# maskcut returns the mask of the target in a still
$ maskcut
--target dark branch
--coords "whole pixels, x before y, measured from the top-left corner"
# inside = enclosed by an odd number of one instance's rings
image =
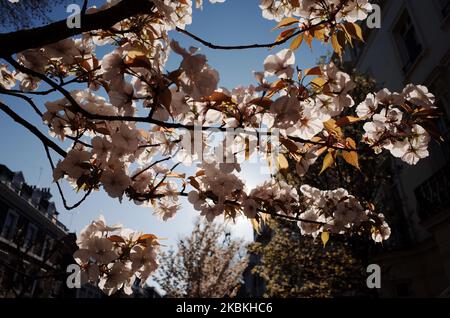
[[[63,149],[50,139],[48,138],[32,124],[25,120],[16,113],[10,108],[6,105],[0,101],[0,109],[15,121],[21,125],[26,128],[43,142],[47,146],[52,149],[56,152],[64,158],[67,154]]]
[[[68,28],[65,19],[42,27],[21,30],[14,32],[0,34],[0,57],[4,58],[28,49],[37,48],[63,40],[70,37],[94,30],[108,29],[117,23],[132,16],[140,14],[151,14],[154,8],[154,4],[147,0],[124,0],[116,5],[108,9],[91,14],[87,14],[83,16],[81,28]]]
[[[272,48],[276,46],[281,45],[285,43],[291,39],[301,34],[314,29],[314,28],[330,23],[334,20],[334,14],[333,17],[327,20],[324,20],[319,23],[310,25],[310,26],[299,30],[295,32],[291,35],[281,40],[273,42],[262,44],[233,45],[229,46],[225,45],[220,45],[214,44],[205,40],[186,30],[181,29],[177,27],[176,29],[177,31],[186,35],[208,47],[212,49],[227,50],[238,50],[260,48]]]
[[[55,181],[56,184],[64,206],[66,210],[71,210],[76,208],[80,206],[87,198],[91,193],[92,192],[92,188],[90,188],[80,200],[74,204],[70,206],[69,206],[65,197],[62,189],[58,181]],[[46,154],[48,160],[52,169],[52,171],[55,170],[55,166],[49,150],[49,148],[44,142],[43,144]]]
[[[15,92],[8,90],[0,88],[0,94],[3,94],[12,96],[23,99],[24,100],[29,104],[40,118],[42,118],[43,114],[42,113],[34,102],[30,97],[23,95],[20,93]]]

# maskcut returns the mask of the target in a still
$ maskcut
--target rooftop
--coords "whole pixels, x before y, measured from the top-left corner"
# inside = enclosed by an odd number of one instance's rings
[[[0,163],[0,183],[4,185],[14,192],[26,203],[39,212],[62,230],[68,232],[67,227],[58,220],[57,217],[59,213],[56,209],[55,203],[50,200],[52,196],[49,188],[40,188],[36,186],[27,184],[23,176],[22,172],[13,172],[6,166]]]

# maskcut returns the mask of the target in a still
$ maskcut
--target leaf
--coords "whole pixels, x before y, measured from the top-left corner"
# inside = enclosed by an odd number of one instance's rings
[[[346,148],[355,149],[355,151],[345,151],[347,150],[342,151],[342,156],[347,163],[353,166],[359,170],[360,170],[358,155],[356,151],[356,144],[354,140],[350,138],[346,138]]]
[[[111,133],[109,129],[107,127],[101,126],[98,124],[96,124],[94,130],[95,128],[95,131],[101,134],[105,135],[109,135]]]
[[[145,52],[144,52],[140,50],[136,49],[137,50],[131,50],[127,52],[127,57],[131,58],[129,59],[134,59],[140,56],[144,56],[146,55]]]
[[[323,245],[323,247],[326,247],[327,242],[329,241],[329,232],[325,231],[321,233],[321,238]]]
[[[341,44],[339,42],[338,38],[337,33],[336,33],[332,35],[331,42],[334,52],[339,55],[339,56],[342,60],[342,54],[343,48]]]
[[[265,154],[269,169],[270,174],[272,174],[272,167],[273,165],[272,160],[272,156],[270,152],[271,148],[270,149],[271,145],[269,141],[268,144],[268,150]]]
[[[271,84],[271,87],[267,95],[268,98],[270,98],[279,91],[285,87],[286,87],[286,83],[282,80],[277,80],[277,81]]]
[[[324,126],[328,133],[333,135],[338,139],[343,139],[343,134],[342,129],[338,126],[336,121],[333,119],[331,119],[324,123]]]
[[[285,18],[277,24],[278,25],[271,30],[274,30],[279,29],[285,27],[286,27],[299,22],[299,20],[292,17],[289,17]]]
[[[294,38],[290,45],[290,49],[293,51],[297,50],[301,45],[303,41],[303,35],[301,34]]]
[[[205,98],[206,101],[214,102],[217,104],[221,104],[225,102],[228,103],[232,101],[231,97],[222,92],[214,92],[213,94],[208,97]]]
[[[320,76],[322,75],[322,71],[320,67],[318,66],[315,67],[307,69],[304,71],[305,75],[305,76],[309,76],[314,75]]]
[[[279,34],[275,41],[275,42],[279,42],[282,41],[287,38],[293,35],[297,28],[293,28],[285,30]]]
[[[178,178],[183,179],[187,176],[186,175],[185,173],[181,173],[173,172],[173,171],[166,174],[166,177]]]
[[[279,171],[285,171],[289,169],[289,164],[286,158],[283,154],[279,154],[277,158],[277,166]]]
[[[145,234],[141,235],[138,239],[139,240],[144,240],[151,239],[151,240],[158,239],[156,238],[158,237],[153,234]]]
[[[436,123],[432,121],[428,120],[424,121],[423,120],[420,124],[434,139],[439,140],[442,142],[445,140],[443,138]]]
[[[260,213],[262,214],[258,214],[260,218],[260,222],[265,223],[266,223],[271,219],[271,215],[266,213]]]
[[[319,175],[321,174],[335,163],[335,157],[334,155],[335,151],[333,150],[329,150],[329,151],[326,155],[323,161],[322,169],[321,170],[319,174]]]
[[[174,82],[177,82],[179,78],[183,73],[184,71],[180,69],[173,71],[168,74],[167,77]]]
[[[246,137],[244,141],[245,141],[245,160],[248,161],[250,157],[250,141],[248,137]]]
[[[328,29],[324,27],[322,27],[315,29],[313,32],[314,37],[319,40],[323,42],[324,42],[328,31]]]
[[[130,67],[151,67],[151,64],[148,58],[144,55],[140,55],[133,58],[128,57],[130,56],[125,57],[124,62],[124,63]]]
[[[198,177],[201,176],[205,175],[205,170],[200,170],[198,171],[197,171],[195,175]]]
[[[345,116],[336,121],[336,125],[340,127],[348,125],[356,122],[361,121],[361,118],[352,116]]]
[[[148,239],[149,240],[153,243],[153,241],[156,241],[158,239],[157,236],[156,236],[152,234],[144,234],[140,236],[137,241],[139,242],[137,243],[147,243]]]
[[[314,38],[314,36],[310,34],[304,34],[304,39],[307,43],[310,48],[312,48],[312,42]]]
[[[361,41],[364,42],[364,40],[361,27],[357,24],[355,23],[346,22],[343,26],[348,34],[349,35],[353,38]]]
[[[166,87],[165,87],[158,96],[158,99],[161,104],[167,109],[169,109],[172,101],[172,94],[170,90]]]
[[[289,139],[281,137],[280,140],[281,143],[288,149],[291,154],[297,154],[299,150],[299,146],[296,143]]]
[[[195,178],[196,177],[189,176],[191,177],[188,177],[189,182],[191,185],[192,186],[196,189],[200,191],[200,186],[198,182]]]
[[[267,108],[269,108],[272,104],[273,103],[271,99],[264,97],[260,98],[256,98],[250,101],[249,104],[251,104],[262,107]]]
[[[261,234],[261,223],[255,218],[251,218],[250,220],[253,228],[256,232],[257,234]]]
[[[109,236],[108,239],[109,240],[114,243],[125,243],[125,241],[121,236],[115,235],[111,235],[113,236]]]
[[[327,83],[323,78],[319,77],[318,77],[311,80],[311,84],[313,84],[316,89],[320,89],[321,88]]]

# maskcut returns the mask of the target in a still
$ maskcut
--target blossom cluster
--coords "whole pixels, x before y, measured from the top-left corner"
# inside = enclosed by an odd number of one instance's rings
[[[99,288],[108,295],[110,295],[123,288],[124,293],[129,295],[133,292],[131,288],[136,278],[139,278],[142,285],[144,285],[147,279],[158,267],[157,257],[158,247],[158,243],[155,235],[137,233],[125,228],[120,225],[108,226],[102,215],[98,220],[94,221],[82,230],[77,243],[79,248],[73,255],[81,270],[81,284],[89,283],[98,284]]]
[[[432,116],[436,115],[435,99],[434,95],[430,93],[426,87],[409,84],[405,88],[402,93],[393,93],[386,89],[381,90],[376,94],[369,94],[364,102],[359,105],[356,110],[358,116],[372,120],[364,124],[365,135],[364,136],[364,141],[373,147],[374,151],[378,153],[385,149],[389,150],[394,157],[400,158],[405,162],[411,165],[415,165],[421,159],[428,157],[428,146],[431,139],[430,135],[423,126],[423,119]]]
[[[318,71],[322,76],[322,83],[316,94],[309,96],[305,95],[305,88],[301,85],[296,86],[291,84],[287,86],[284,91],[280,92],[280,97],[273,101],[270,107],[270,112],[266,116],[266,121],[271,127],[281,129],[284,135],[292,136],[307,140],[310,140],[324,129],[324,123],[339,115],[346,109],[354,106],[354,102],[349,93],[355,86],[350,76],[346,73],[339,70],[332,61],[330,64],[324,65]],[[293,80],[295,57],[293,51],[285,49],[276,54],[268,56],[264,62],[265,76],[267,77],[275,75],[282,80]]]
[[[300,187],[304,200],[303,202],[308,208],[298,216],[303,220],[297,222],[302,234],[309,235],[315,237],[320,233],[324,231],[339,234],[345,233],[349,229],[355,229],[360,231],[369,226],[372,234],[372,239],[377,242],[389,239],[390,233],[390,229],[388,225],[384,220],[383,214],[378,214],[373,211],[371,206],[364,207],[357,198],[350,194],[345,189],[341,189],[322,191],[308,185],[304,185]]]
[[[262,214],[286,216],[299,219],[298,224],[301,233],[315,237],[322,232],[326,232],[338,234],[353,233],[359,234],[370,233],[372,238],[376,242],[381,242],[388,239],[390,235],[390,229],[382,214],[374,212],[374,207],[370,204],[363,204],[354,196],[344,189],[340,189],[323,191],[305,184],[300,188],[301,196],[295,188],[283,181],[269,180],[247,192],[242,181],[229,169],[221,169],[216,165],[203,165],[198,172],[194,184],[196,189],[188,193],[188,201],[210,221],[223,214],[228,217],[234,218],[239,214],[245,215],[247,218],[254,219],[260,218]]]
[[[283,181],[277,181],[272,179],[267,181],[248,192],[243,182],[235,173],[241,169],[238,165],[231,166],[228,164],[203,164],[196,174],[195,181],[190,183],[197,189],[188,193],[188,199],[195,209],[200,211],[209,221],[213,221],[215,217],[223,214],[227,217],[235,218],[237,215],[242,214],[251,219],[258,218],[258,214],[261,212],[279,213],[283,215],[294,215],[298,207],[299,196],[297,190]]]
[[[266,19],[280,21],[284,18],[293,16],[302,18],[304,20],[318,20],[323,18],[334,12],[336,13],[336,21],[342,21],[354,22],[363,20],[367,17],[368,13],[372,11],[372,6],[369,2],[369,0],[327,0],[323,1],[309,0],[261,0],[260,6],[263,15]]]
[[[232,173],[235,168],[240,169],[239,165],[234,165],[230,166],[226,164],[209,164],[205,163],[197,173],[197,177],[194,183],[196,189],[188,193],[188,200],[193,206],[195,210],[201,211],[201,215],[204,215],[209,221],[213,221],[215,217],[224,213],[227,206],[228,212],[235,216],[234,210],[239,206],[235,203],[240,201],[245,194],[244,189],[244,183],[236,175]]]

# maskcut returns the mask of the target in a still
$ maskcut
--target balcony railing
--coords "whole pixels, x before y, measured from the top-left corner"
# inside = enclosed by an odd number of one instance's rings
[[[424,221],[437,214],[446,208],[450,209],[450,163],[446,163],[448,164],[415,189],[415,194],[418,204],[418,213],[421,220]]]

